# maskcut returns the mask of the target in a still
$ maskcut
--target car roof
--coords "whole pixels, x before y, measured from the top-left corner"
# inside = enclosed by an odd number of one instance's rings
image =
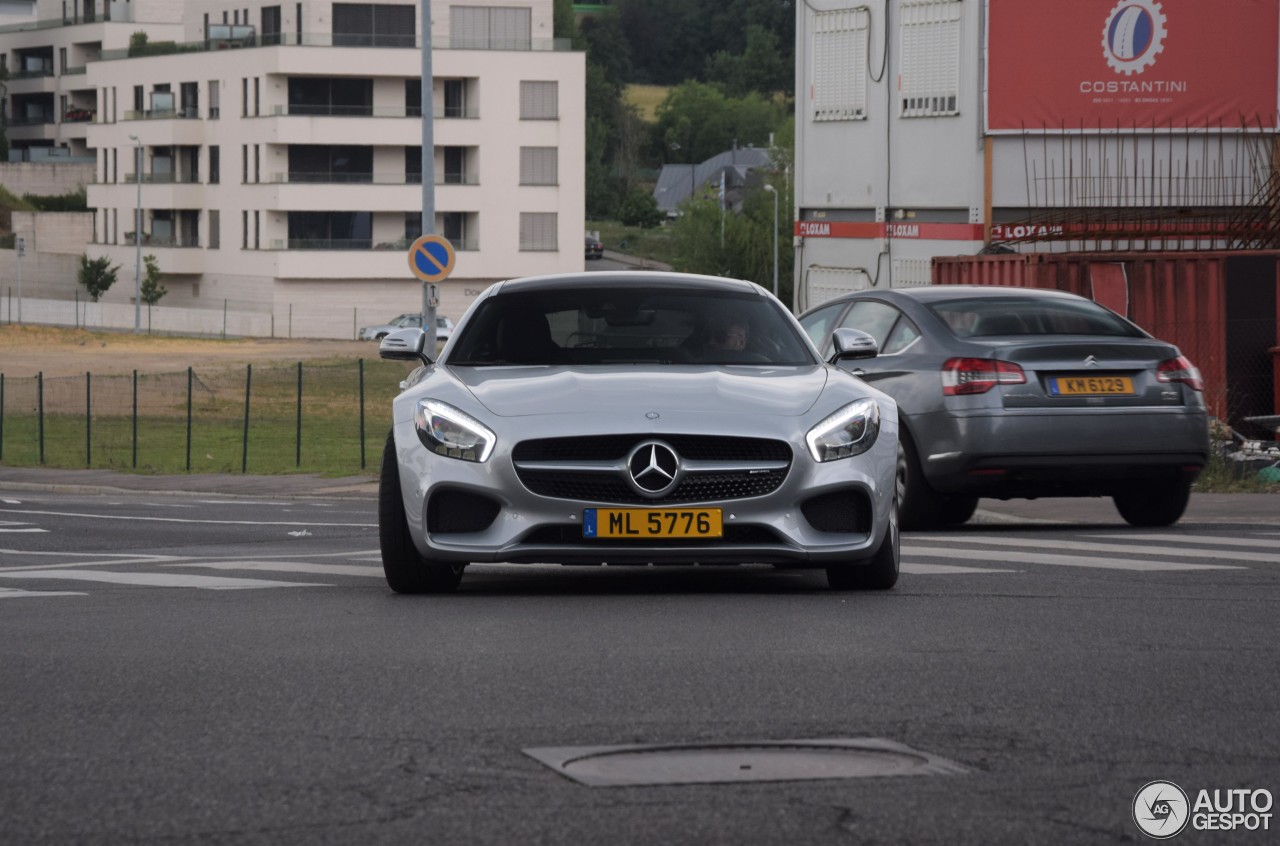
[[[694,274],[648,271],[597,271],[569,273],[512,279],[499,283],[499,288],[492,293],[496,296],[505,293],[570,290],[615,285],[632,287],[641,286],[654,289],[693,289],[711,292],[727,292],[765,294],[764,289],[755,283],[743,280]]]
[[[1012,286],[976,285],[929,285],[889,289],[893,295],[923,302],[934,302],[943,300],[988,299],[993,297],[1013,295],[1049,299],[1081,299],[1077,294],[1053,289],[1031,288]],[[879,292],[856,292],[862,294]]]

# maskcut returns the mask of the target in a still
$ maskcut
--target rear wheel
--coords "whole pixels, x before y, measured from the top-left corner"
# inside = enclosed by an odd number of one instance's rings
[[[380,549],[386,579],[392,590],[398,593],[442,593],[454,591],[460,583],[465,564],[432,561],[423,557],[414,546],[405,514],[401,491],[399,468],[393,434],[389,434],[382,457],[379,483],[378,514]]]
[[[924,476],[916,448],[909,434],[901,430],[899,445],[897,468],[897,490],[901,511],[900,519],[902,530],[920,530],[933,528],[941,522],[939,515],[943,512],[945,498],[933,490]]]
[[[835,590],[887,590],[893,588],[898,579],[900,567],[900,533],[898,499],[895,493],[890,509],[888,525],[880,544],[872,558],[865,563],[836,565],[825,568],[829,587]]]
[[[1156,527],[1172,525],[1181,518],[1189,501],[1191,486],[1190,481],[1179,481],[1171,484],[1155,484],[1145,487],[1135,487],[1113,496],[1114,503],[1121,516],[1131,525],[1143,527]]]

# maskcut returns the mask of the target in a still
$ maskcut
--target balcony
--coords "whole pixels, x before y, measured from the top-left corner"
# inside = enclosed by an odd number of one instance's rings
[[[134,110],[124,111],[122,119],[126,121],[151,120],[191,120],[199,118],[198,109],[190,106],[179,109],[163,109],[138,111]]]
[[[96,117],[96,109],[82,108],[69,108],[63,115],[62,121],[64,124],[73,123],[89,123],[94,121]]]

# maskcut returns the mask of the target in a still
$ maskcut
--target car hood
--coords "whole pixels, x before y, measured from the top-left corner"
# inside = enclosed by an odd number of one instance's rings
[[[826,367],[736,367],[664,366],[659,369],[638,370],[632,366],[594,366],[590,367],[457,367],[450,370],[487,410],[501,417],[555,414],[578,415],[615,412],[629,408],[646,412],[671,413],[677,412],[801,416],[814,405],[828,381]]]

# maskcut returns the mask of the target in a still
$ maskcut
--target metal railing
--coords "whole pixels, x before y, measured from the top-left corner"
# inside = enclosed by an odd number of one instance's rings
[[[330,33],[275,33],[232,39],[209,39],[192,42],[151,42],[144,55],[163,55],[167,53],[194,52],[279,46],[325,47],[386,48],[418,49],[421,41],[417,35],[379,35]],[[534,52],[566,52],[574,49],[569,38],[495,39],[457,39],[447,36],[432,38],[432,50],[492,50]],[[140,57],[139,51],[122,48],[102,51],[101,59],[107,61]]]

